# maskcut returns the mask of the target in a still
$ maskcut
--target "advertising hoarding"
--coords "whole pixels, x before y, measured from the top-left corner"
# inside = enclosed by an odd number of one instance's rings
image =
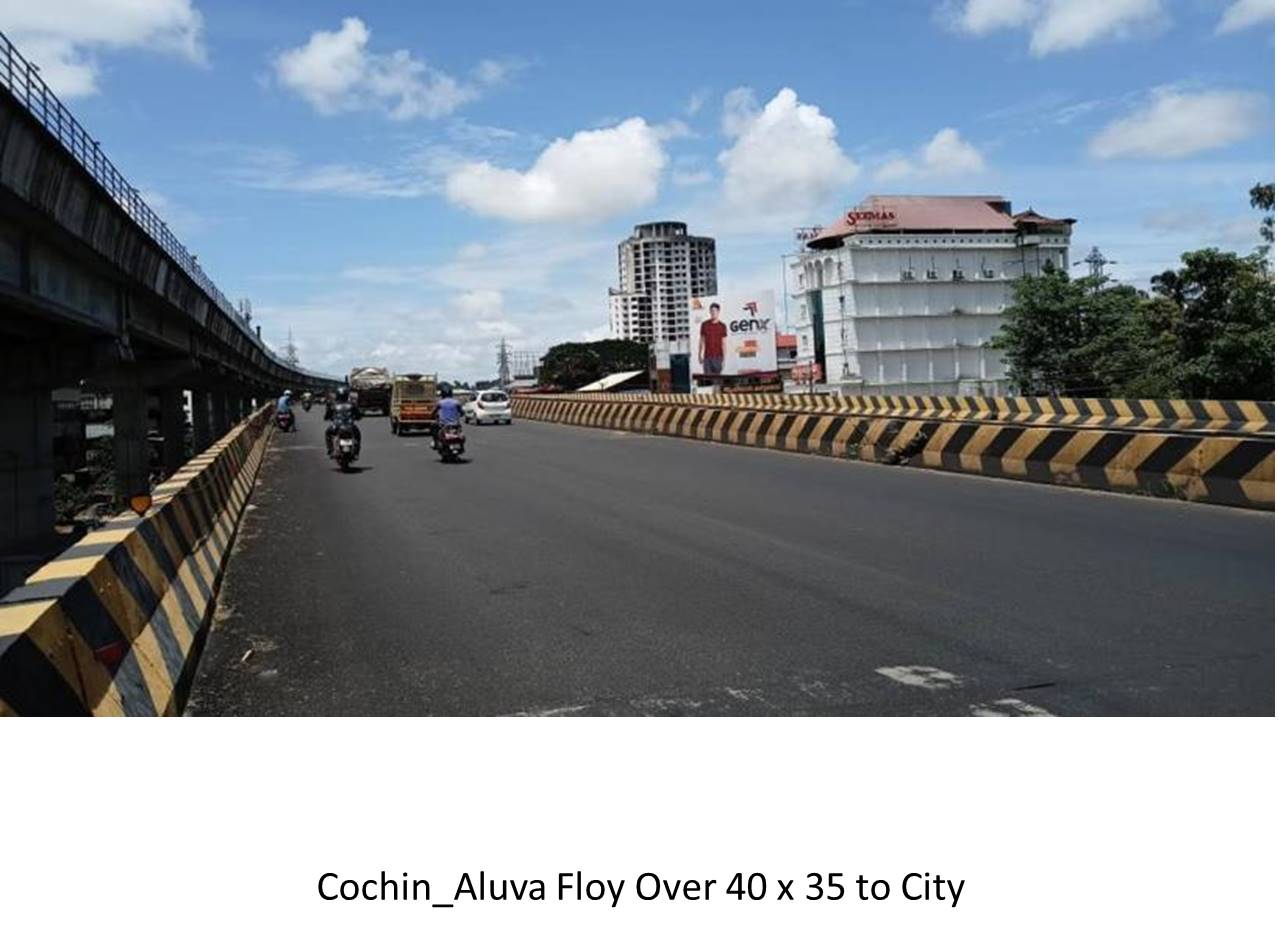
[[[691,373],[693,377],[732,377],[776,372],[775,296],[771,290],[762,290],[754,293],[693,298],[690,302]]]

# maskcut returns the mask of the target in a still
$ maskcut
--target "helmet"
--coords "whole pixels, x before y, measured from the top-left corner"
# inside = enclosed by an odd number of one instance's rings
[[[446,383],[442,383],[439,388],[440,397],[451,397],[453,393],[453,389],[451,385]]]
[[[350,392],[349,388],[345,386],[341,386],[336,390],[335,397],[338,402],[346,402],[349,400]]]
[[[293,393],[291,389],[286,389],[283,395],[286,397],[291,397]]]

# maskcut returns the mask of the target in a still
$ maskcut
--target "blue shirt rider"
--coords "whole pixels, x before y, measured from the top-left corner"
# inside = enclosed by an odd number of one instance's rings
[[[290,413],[291,411],[292,395],[291,390],[286,390],[277,402],[277,414]]]
[[[446,391],[438,404],[438,420],[441,425],[460,425],[462,421],[462,405]]]

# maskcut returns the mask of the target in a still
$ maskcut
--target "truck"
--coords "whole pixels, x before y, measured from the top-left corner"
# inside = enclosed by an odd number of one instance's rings
[[[392,379],[391,373],[387,368],[372,366],[354,367],[348,378],[348,384],[355,395],[361,411],[365,414],[375,411],[389,413]]]
[[[432,431],[437,421],[438,385],[437,376],[411,373],[394,376],[391,388],[389,406],[391,432],[398,436],[414,430]]]

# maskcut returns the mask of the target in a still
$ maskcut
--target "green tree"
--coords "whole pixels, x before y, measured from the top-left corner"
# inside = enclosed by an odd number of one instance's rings
[[[1139,291],[1127,286],[1111,285],[1106,278],[1088,277],[1071,280],[1065,271],[1051,270],[1038,277],[1024,277],[1014,285],[1014,302],[1006,311],[1004,324],[992,345],[1003,351],[1010,380],[1021,393],[1029,395],[1105,395],[1113,392],[1114,385],[1128,376],[1148,368],[1146,343],[1138,340],[1142,333],[1140,308],[1144,300]]]
[[[1259,183],[1252,188],[1249,193],[1251,207],[1267,212],[1262,221],[1260,230],[1266,243],[1272,245],[1274,241],[1274,205],[1275,187],[1273,182],[1267,184]]]
[[[556,386],[564,390],[573,390],[615,373],[648,369],[648,349],[645,343],[618,339],[607,339],[601,341],[586,343],[564,343],[551,347],[543,358],[538,376],[542,383]]]
[[[1208,248],[1184,254],[1181,269],[1165,272],[1151,280],[1154,293],[1164,304],[1165,336],[1174,353],[1176,394],[1190,398],[1249,399],[1274,399],[1274,284],[1263,251],[1241,257],[1231,252]]]

